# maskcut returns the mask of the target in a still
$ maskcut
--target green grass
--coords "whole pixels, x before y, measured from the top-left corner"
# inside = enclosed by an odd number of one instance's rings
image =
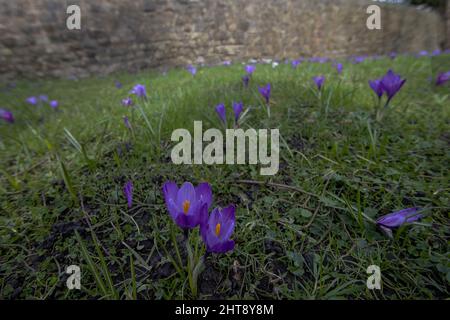
[[[450,277],[449,252],[449,211],[450,115],[448,87],[436,88],[427,79],[449,69],[448,55],[431,59],[406,57],[368,61],[355,65],[345,62],[343,74],[339,77],[330,64],[303,63],[297,70],[283,64],[276,68],[259,64],[247,90],[242,86],[243,66],[201,68],[195,77],[180,69],[170,71],[164,76],[153,71],[79,80],[18,81],[16,89],[0,91],[0,105],[14,111],[16,124],[0,123],[0,298],[56,299],[168,299],[193,298],[187,275],[179,263],[186,264],[183,235],[170,218],[164,204],[161,187],[166,180],[200,182],[208,180],[214,191],[214,206],[236,204],[235,250],[225,255],[210,255],[198,280],[198,298],[291,299],[387,299],[448,298]],[[213,106],[224,101],[231,121],[231,101],[243,101],[246,108],[251,107],[243,127],[279,128],[281,136],[280,171],[273,177],[260,176],[258,166],[242,165],[193,166],[172,164],[170,135],[175,128],[193,129],[193,120],[202,120],[204,129],[211,127],[222,128]],[[367,82],[384,74],[390,67],[407,79],[405,86],[394,99],[382,122],[373,120],[377,101]],[[385,236],[372,221],[381,215],[412,206],[425,208],[425,219],[394,231],[393,240]],[[119,103],[136,83],[146,84],[149,99],[138,108],[125,108]],[[59,111],[26,105],[26,96],[45,94],[60,101]],[[67,290],[65,268],[73,264],[80,265],[82,290]],[[373,264],[381,266],[382,290],[368,290],[366,268]],[[271,119],[267,118],[257,86],[272,83]],[[127,180],[134,181],[134,205],[129,211],[121,189]],[[321,74],[327,77],[320,103],[311,77]],[[197,254],[203,254],[204,246],[194,246],[198,231],[194,231],[192,245]],[[122,116],[129,116],[133,131],[126,130]],[[114,79],[123,82],[123,89],[114,88]]]

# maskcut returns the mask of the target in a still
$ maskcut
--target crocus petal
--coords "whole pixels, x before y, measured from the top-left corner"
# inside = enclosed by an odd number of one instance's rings
[[[374,79],[376,80],[369,80],[369,85],[371,88],[376,94],[380,99],[383,93],[383,89],[381,85],[381,81],[378,79]]]
[[[163,193],[167,207],[169,203],[170,198],[171,200],[172,198],[175,202],[177,196],[178,190],[178,188],[175,182],[171,181],[167,181],[169,182],[164,183],[163,188]]]
[[[227,240],[227,241],[219,243],[209,248],[209,251],[215,253],[225,253],[234,249],[235,245],[235,242],[232,240]]]
[[[389,228],[393,228],[398,227],[406,223],[410,223],[416,221],[424,216],[418,213],[419,209],[417,208],[408,208],[399,211],[388,214],[377,219],[376,223],[385,227]]]
[[[181,215],[185,216],[184,215],[182,212],[181,213],[177,204],[176,204],[174,199],[173,198],[169,198],[171,199],[168,199],[167,208],[172,219],[178,224],[177,222],[177,218]]]
[[[232,205],[231,205],[223,209],[222,208],[221,217],[221,224],[222,226],[220,238],[225,239],[229,239],[233,232],[234,232],[235,224],[235,207]]]
[[[130,208],[132,207],[133,191],[133,185],[131,181],[128,181],[125,185],[123,189],[124,194],[127,200],[128,208]]]
[[[198,202],[201,202],[206,204],[208,209],[211,205],[213,199],[211,186],[206,182],[202,183],[201,183],[195,188],[195,192],[197,199]]]
[[[192,206],[196,200],[196,195],[194,186],[189,182],[185,182],[181,187],[177,193],[176,202],[180,209],[181,207],[182,209],[183,204],[185,201],[189,201],[191,205]]]

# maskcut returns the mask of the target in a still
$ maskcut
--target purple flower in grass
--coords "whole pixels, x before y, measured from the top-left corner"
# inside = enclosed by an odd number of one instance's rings
[[[336,71],[337,69],[338,74],[341,74],[343,70],[343,66],[342,63],[336,63],[335,65]]]
[[[9,111],[5,109],[0,109],[0,118],[9,123],[14,123],[15,120],[13,115],[12,112]]]
[[[229,66],[233,63],[229,60],[225,60],[224,62],[223,60],[223,65],[225,66]]]
[[[450,71],[444,73],[444,72],[439,74],[436,80],[436,86],[440,86],[444,84],[446,82],[450,80]]]
[[[55,109],[58,108],[59,104],[60,103],[56,100],[51,100],[49,104],[51,108]]]
[[[269,104],[271,92],[271,84],[269,83],[264,86],[258,88],[258,89],[260,93],[265,99],[267,104]]]
[[[48,102],[48,96],[46,95],[40,95],[39,98],[40,101],[43,102]]]
[[[195,188],[190,182],[186,182],[179,188],[173,181],[168,181],[163,186],[163,192],[167,208],[171,217],[177,225],[184,229],[193,228],[200,224],[203,219],[207,216],[208,210],[212,202],[212,191],[210,185],[207,183],[201,183]]]
[[[315,83],[319,90],[321,90],[325,81],[325,76],[317,76],[313,77],[313,79]]]
[[[196,75],[197,71],[197,69],[192,65],[188,65],[187,70],[190,74],[191,73],[194,77]]]
[[[208,218],[207,210],[203,209],[201,213],[202,218],[201,221],[200,230],[203,241],[205,243],[207,251],[213,253],[225,253],[234,249],[235,243],[230,238],[234,231],[235,225],[235,207],[231,205],[225,208],[215,208]]]
[[[222,102],[215,107],[215,109],[218,115],[222,122],[226,124],[226,111],[225,106]]]
[[[431,55],[432,56],[438,56],[442,54],[442,51],[439,49],[437,49],[433,51]]]
[[[359,64],[365,61],[365,57],[363,56],[358,56],[354,58],[353,63],[355,64]]]
[[[243,110],[243,103],[241,102],[233,102],[232,106],[235,117],[235,123],[237,123],[241,114]]]
[[[381,80],[377,79],[373,80],[369,80],[369,85],[374,92],[375,92],[380,100],[383,94],[383,89],[381,85]]]
[[[250,79],[249,75],[244,75],[246,76],[242,77],[242,80],[245,88],[246,87],[247,89]]]
[[[388,98],[387,103],[397,94],[402,87],[406,81],[406,79],[402,79],[400,75],[395,74],[392,70],[389,70],[385,76],[381,79],[381,84],[380,84],[384,93],[386,93],[386,94]]]
[[[300,65],[301,61],[297,59],[295,61],[294,59],[291,63],[293,69],[294,67],[294,69],[298,67]]]
[[[37,105],[38,101],[38,99],[34,96],[30,96],[32,97],[28,97],[26,100],[26,102],[32,105]]]
[[[256,69],[257,68],[253,65],[246,65],[245,68],[246,73],[249,75],[251,75]]]
[[[140,84],[136,84],[130,92],[131,94],[135,94],[137,97],[142,98],[147,98],[146,89],[145,85]]]
[[[131,129],[131,125],[127,116],[124,116],[123,118],[124,124],[126,128]]]
[[[131,107],[133,104],[133,102],[131,98],[129,97],[122,99],[122,105],[126,107]]]
[[[127,200],[128,208],[130,208],[132,207],[133,193],[133,185],[132,181],[128,181],[123,188],[123,192]]]
[[[123,85],[122,84],[122,83],[116,80],[115,82],[115,86],[117,89],[121,89]]]
[[[398,227],[406,223],[410,223],[420,219],[424,216],[418,213],[420,208],[412,207],[414,208],[409,208],[394,212],[381,217],[376,220],[377,225],[384,228],[390,229]]]

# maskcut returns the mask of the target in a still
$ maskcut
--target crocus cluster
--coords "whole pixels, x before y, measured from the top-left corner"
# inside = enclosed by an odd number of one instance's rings
[[[395,74],[391,69],[382,78],[369,81],[369,84],[372,89],[377,95],[380,100],[382,95],[386,93],[387,99],[386,106],[390,102],[393,97],[398,93],[406,81],[406,79],[402,79],[400,75]]]
[[[238,121],[243,110],[243,103],[241,102],[232,102],[232,107],[234,115],[235,124],[237,125]],[[223,103],[219,103],[215,108],[215,110],[219,117],[222,122],[226,125],[227,122],[226,117],[226,111],[225,104]]]
[[[207,251],[213,253],[224,253],[233,250],[235,243],[230,238],[234,230],[235,224],[235,207],[231,205],[225,208],[215,208],[209,216],[208,212],[213,200],[212,189],[208,183],[200,183],[196,188],[189,182],[185,182],[179,189],[175,182],[169,181],[163,185],[163,192],[167,208],[172,219],[181,229],[191,229],[199,226],[202,239],[205,244]]]
[[[50,107],[54,109],[58,108],[59,104],[60,103],[56,100],[53,100],[49,101],[49,99],[47,95],[40,95],[39,97],[33,96],[28,97],[26,100],[27,103],[31,105],[38,105],[48,103]]]

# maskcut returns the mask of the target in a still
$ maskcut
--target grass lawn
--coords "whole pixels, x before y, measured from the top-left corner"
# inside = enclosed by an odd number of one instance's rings
[[[199,68],[195,77],[184,69],[173,69],[164,74],[153,71],[76,80],[21,81],[0,90],[0,106],[13,111],[15,123],[0,122],[0,298],[33,299],[192,299],[230,298],[253,299],[440,299],[449,297],[449,232],[450,94],[448,84],[438,87],[429,78],[450,69],[449,54],[431,58],[406,56],[365,61],[357,65],[343,60],[343,72],[339,75],[331,63],[304,62],[295,69],[289,64],[257,64],[247,89],[243,84],[244,68],[242,64]],[[242,101],[247,112],[241,124],[241,128],[278,128],[280,132],[280,168],[275,176],[261,176],[258,165],[174,165],[171,159],[172,131],[178,128],[193,129],[194,120],[203,121],[203,128],[224,128],[214,108],[219,102],[226,105],[229,127],[233,124],[232,101]],[[168,180],[194,183],[209,182],[214,193],[213,207],[236,205],[235,249],[225,254],[209,254],[198,278],[197,296],[191,288],[188,272],[183,268],[190,256],[185,246],[185,235],[168,214],[161,186]],[[408,80],[387,108],[381,121],[374,119],[378,100],[367,81],[383,76],[389,68]],[[374,223],[380,216],[409,207],[420,207],[424,219],[395,228],[390,238]],[[65,268],[77,264],[81,269],[81,290],[67,290]],[[369,265],[378,265],[381,271],[381,290],[369,290],[366,285]],[[191,254],[198,259],[205,251],[197,228],[190,233]],[[35,106],[25,103],[27,97],[42,94],[60,102],[56,110],[43,103]],[[257,87],[271,82],[270,119]],[[128,93],[138,83],[146,85],[148,100],[140,100]],[[133,182],[133,204],[129,209],[122,188],[128,180]],[[312,77],[322,74],[327,78],[320,95]],[[133,107],[121,106],[121,100],[129,95],[136,101]],[[123,116],[128,117],[132,130],[124,125]],[[116,88],[114,81],[120,81],[122,88]]]

